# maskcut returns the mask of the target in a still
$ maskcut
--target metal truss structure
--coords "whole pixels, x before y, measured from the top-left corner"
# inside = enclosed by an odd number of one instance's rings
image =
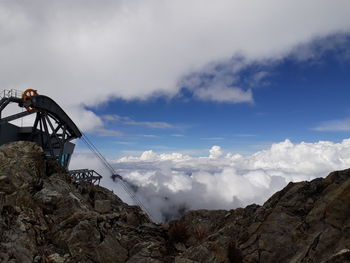
[[[94,184],[99,184],[102,177],[100,174],[93,170],[87,169],[81,169],[77,170],[71,170],[69,171],[69,175],[77,182],[81,182],[85,181],[90,182]]]
[[[15,90],[6,90],[0,93],[0,145],[11,141],[22,140],[33,141],[40,145],[43,149],[46,155],[50,156],[57,159],[61,163],[63,167],[67,168],[74,149],[74,145],[71,141],[82,136],[81,132],[75,124],[57,103],[47,96],[40,95],[34,90],[28,90],[23,93]],[[32,114],[36,114],[33,127],[18,127],[8,122],[27,116]],[[19,107],[27,109],[25,111],[2,118],[1,117],[2,111],[11,103],[17,103]]]

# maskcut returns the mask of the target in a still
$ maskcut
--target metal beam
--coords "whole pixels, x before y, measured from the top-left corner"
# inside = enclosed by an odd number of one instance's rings
[[[38,95],[31,98],[31,102],[29,106],[46,112],[55,119],[59,121],[58,122],[66,124],[67,129],[71,135],[72,139],[76,138],[80,138],[82,135],[80,131],[73,121],[70,118],[57,103],[50,98],[46,96],[40,95]]]
[[[49,132],[46,120],[46,114],[47,113],[43,112],[41,117],[44,128],[44,131],[46,135],[46,140],[47,138],[46,145],[44,146],[48,145],[50,153],[53,158],[55,157],[54,152],[52,146],[52,142],[50,137],[51,137]]]
[[[5,97],[1,99],[0,102],[0,112],[2,112],[2,111],[10,102],[14,102],[20,104],[22,103],[22,100],[18,98],[12,97]]]
[[[12,121],[26,116],[30,115],[34,113],[36,113],[35,109],[34,111],[29,111],[31,112],[26,111],[16,114],[0,119],[0,125],[4,123]]]

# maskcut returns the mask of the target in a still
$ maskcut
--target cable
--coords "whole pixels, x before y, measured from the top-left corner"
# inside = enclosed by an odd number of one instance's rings
[[[117,174],[115,170],[96,147],[84,133],[82,133],[82,138],[81,136],[82,141],[86,144],[91,151],[91,152],[95,154],[98,158],[104,165],[112,174],[113,175]],[[129,188],[129,187],[126,181],[120,176],[120,180],[121,184],[122,187],[135,203],[135,204],[139,205],[142,209],[148,216],[149,217],[151,217],[149,212],[145,206],[143,204]]]
[[[90,149],[100,160],[105,166],[112,174],[116,174],[116,172],[115,170],[104,157],[89,139],[84,133],[82,137],[82,138],[84,142]],[[140,200],[132,193],[126,183],[122,178],[121,180],[121,184],[124,190],[126,191],[136,204],[137,204],[150,216],[148,211],[144,206]]]

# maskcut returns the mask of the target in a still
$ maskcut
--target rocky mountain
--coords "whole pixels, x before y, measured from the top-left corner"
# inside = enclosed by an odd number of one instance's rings
[[[0,146],[0,262],[51,262],[55,263],[68,262],[108,262],[149,263],[172,262],[178,263],[217,262],[350,262],[350,170],[333,172],[324,179],[319,178],[309,182],[291,183],[282,190],[273,195],[263,206],[253,205],[228,211],[220,210],[214,211],[200,210],[187,212],[178,220],[163,224],[153,223],[138,207],[126,205],[115,195],[105,188],[85,183],[78,184],[71,179],[56,161],[46,159],[41,148],[30,142],[16,142]]]

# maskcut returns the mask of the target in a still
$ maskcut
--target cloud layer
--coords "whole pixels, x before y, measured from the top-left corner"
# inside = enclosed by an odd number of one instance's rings
[[[288,182],[296,182],[325,176],[331,171],[349,168],[350,164],[350,138],[339,143],[323,141],[315,143],[303,143],[294,144],[288,140],[273,144],[269,149],[247,156],[231,153],[224,153],[220,146],[215,146],[211,148],[207,157],[201,157],[197,158],[179,153],[167,153],[159,154],[152,151],[146,151],[136,157],[125,157],[115,161],[115,168],[127,180],[137,187],[136,195],[145,205],[154,219],[159,221],[175,217],[184,209],[230,209],[254,203],[262,204],[274,193],[286,186]],[[113,183],[109,177],[105,176],[102,183],[106,187],[112,189],[126,200],[130,201],[125,193],[121,189],[119,183]],[[79,168],[77,164],[88,163],[93,165],[93,161],[87,161],[88,156],[77,155],[73,157],[72,168]],[[98,163],[96,163],[97,169],[104,169]],[[103,174],[108,174],[105,170]]]
[[[236,103],[253,101],[253,94],[250,87],[237,86],[233,74],[245,65],[254,62],[281,58],[297,46],[317,38],[339,33],[349,33],[350,25],[350,2],[346,0],[332,1],[325,0],[293,1],[268,0],[264,1],[227,0],[213,1],[189,0],[165,1],[161,0],[141,1],[100,1],[96,0],[60,1],[4,1],[0,2],[0,84],[2,88],[14,88],[22,90],[28,88],[38,89],[40,93],[49,95],[63,105],[82,129],[90,129],[101,125],[102,119],[85,109],[85,105],[94,106],[117,97],[125,99],[146,99],[155,95],[162,95],[172,96],[178,93],[185,77],[205,70],[208,66],[238,55],[245,59],[230,70],[232,74],[211,78],[202,86],[190,85],[186,82],[187,86],[197,99]]]

